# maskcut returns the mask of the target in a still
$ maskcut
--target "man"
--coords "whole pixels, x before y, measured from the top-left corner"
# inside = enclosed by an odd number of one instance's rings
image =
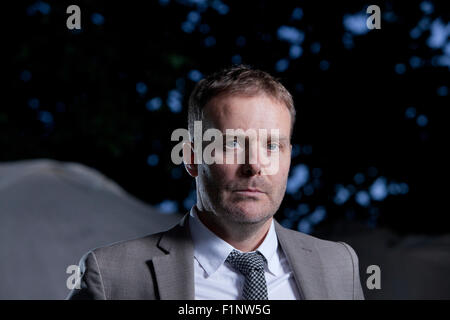
[[[213,128],[223,133],[223,149],[216,149],[213,156],[218,159],[229,153],[235,158],[242,155],[246,161],[202,163],[195,161],[195,140],[189,142],[184,157],[186,170],[196,180],[197,202],[178,224],[168,231],[95,249],[87,253],[81,260],[81,288],[70,292],[69,299],[236,299],[255,300],[278,299],[363,299],[358,267],[358,259],[353,249],[348,244],[323,240],[282,227],[273,217],[280,205],[285,193],[290,164],[292,146],[290,142],[295,120],[295,111],[291,96],[281,83],[267,73],[244,66],[235,66],[212,75],[197,84],[189,100],[188,124],[190,137],[194,137],[194,123],[200,120],[204,130]],[[264,129],[279,134],[273,137],[245,136],[237,141],[236,136],[227,136],[227,129],[241,129],[245,132]],[[267,172],[268,162],[263,162],[263,154],[277,160],[277,169],[272,172]]]

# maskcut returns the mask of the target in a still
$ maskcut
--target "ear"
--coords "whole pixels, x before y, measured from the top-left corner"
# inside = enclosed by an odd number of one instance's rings
[[[185,168],[189,174],[190,176],[194,177],[194,178],[198,176],[198,164],[194,164],[194,147],[192,143],[193,142],[184,142],[183,145],[183,161]]]

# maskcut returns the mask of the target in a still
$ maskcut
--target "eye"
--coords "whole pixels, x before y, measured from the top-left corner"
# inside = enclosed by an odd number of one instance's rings
[[[237,138],[233,139],[231,139],[226,141],[225,146],[227,148],[236,149],[234,148],[239,148],[239,145],[240,147],[238,140],[237,142]]]
[[[268,149],[271,151],[278,151],[280,147],[279,144],[275,143],[268,143]]]

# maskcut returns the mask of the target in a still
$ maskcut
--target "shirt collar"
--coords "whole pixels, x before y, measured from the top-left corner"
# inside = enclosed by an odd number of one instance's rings
[[[191,208],[189,219],[190,219],[189,224],[194,247],[194,255],[209,277],[223,264],[230,253],[235,248],[231,245],[216,235],[204,225],[198,217],[196,205]],[[275,256],[278,246],[278,242],[273,221],[273,219],[268,232],[263,241],[257,249],[267,260],[267,267],[268,271],[275,275],[279,274],[279,270],[276,266]]]

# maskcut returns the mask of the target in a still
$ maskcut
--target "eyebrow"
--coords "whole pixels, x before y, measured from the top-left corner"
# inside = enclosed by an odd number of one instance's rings
[[[228,135],[225,133],[222,135],[227,138],[230,137],[244,138],[247,136],[239,134],[235,135]],[[289,140],[289,138],[288,137],[284,135],[280,135],[278,138],[278,141],[283,142],[288,142]],[[269,135],[267,140],[272,140],[272,135]]]
[[[289,139],[287,137],[283,136],[282,136],[277,140],[280,144],[280,145],[284,146],[288,146],[289,144]],[[272,141],[270,138],[267,140],[271,142]]]
[[[283,141],[284,142],[289,141],[289,140],[286,136],[282,135],[283,136],[279,136],[278,139],[279,141]],[[270,136],[269,138],[271,138]]]

